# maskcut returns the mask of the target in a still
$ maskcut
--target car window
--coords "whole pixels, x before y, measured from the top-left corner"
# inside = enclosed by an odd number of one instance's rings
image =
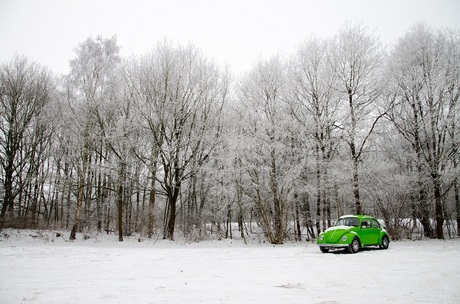
[[[375,228],[380,228],[380,224],[374,219],[372,221],[372,227]]]
[[[336,224],[336,226],[352,226],[359,227],[359,222],[358,218],[353,218],[349,217],[351,218],[343,218],[339,219],[339,220]]]
[[[370,220],[364,220],[363,219],[362,224],[361,226],[365,228],[370,228],[371,226]]]
[[[358,218],[350,218],[349,226],[359,227],[359,222]]]

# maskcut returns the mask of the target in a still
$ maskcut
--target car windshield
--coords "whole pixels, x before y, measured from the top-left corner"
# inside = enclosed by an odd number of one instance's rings
[[[359,219],[354,217],[350,217],[346,218],[342,218],[337,221],[336,226],[352,226],[359,227]]]

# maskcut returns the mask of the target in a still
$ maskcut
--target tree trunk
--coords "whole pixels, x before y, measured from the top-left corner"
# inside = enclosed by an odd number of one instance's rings
[[[439,239],[444,239],[443,229],[444,219],[442,203],[441,192],[440,178],[436,175],[437,176],[433,176],[434,188],[435,209],[436,223],[436,238]]]
[[[274,207],[274,220],[275,228],[274,226],[275,238],[274,243],[279,244],[283,244],[285,234],[283,222],[283,211],[282,204],[279,197],[278,192],[277,171],[275,150],[276,149],[272,148],[271,153],[271,170],[270,179],[271,189]]]
[[[457,234],[460,238],[460,199],[458,182],[458,178],[455,178],[453,182],[454,192],[454,198],[456,210]],[[458,162],[457,163],[457,158],[458,157],[454,156],[453,163],[454,168],[454,172],[457,172]]]
[[[119,183],[117,195],[117,209],[118,229],[118,233],[119,241],[122,242],[123,240],[123,199],[124,185],[126,166],[127,165],[122,162],[121,161],[120,166],[119,176],[118,183]]]
[[[456,214],[457,230],[457,234],[460,238],[460,201],[459,192],[458,181],[459,180],[455,179],[454,184],[454,193],[456,209]]]
[[[316,219],[315,224],[317,232],[317,235],[319,235],[321,231],[321,226],[320,222],[321,218],[321,193],[322,195],[321,188],[321,171],[320,160],[319,147],[317,143],[315,151],[316,165],[316,183],[317,187],[316,192]]]
[[[148,238],[152,238],[154,233],[154,210],[156,197],[155,182],[155,176],[152,176],[150,193],[149,196],[148,215]]]
[[[76,214],[75,217],[74,224],[72,227],[71,233],[69,239],[70,240],[75,240],[76,238],[76,233],[79,228],[80,222],[81,211],[83,203],[84,198],[85,184],[85,173],[83,173],[80,178],[78,195],[77,202]],[[83,165],[84,168],[83,171],[86,171],[86,164]],[[84,163],[86,163],[87,162],[85,160]]]
[[[244,224],[244,211],[242,201],[242,191],[240,187],[237,187],[236,192],[237,190],[237,201],[239,208],[238,221],[238,225],[240,232],[241,237],[244,241],[245,244],[247,244],[247,241],[245,237]]]
[[[14,158],[14,156],[12,156],[8,155],[8,162],[7,160],[8,165],[6,166],[5,173],[5,192],[0,217],[0,231],[2,230],[7,217],[7,213],[8,213],[13,210],[14,199],[13,194],[13,176],[14,172],[13,167],[13,162],[12,158]]]
[[[96,205],[97,211],[97,231],[100,233],[102,230],[102,209],[103,195],[103,191],[101,182],[102,176],[101,172],[98,173],[97,190],[97,196],[96,201],[97,207]]]
[[[363,214],[362,205],[361,206],[359,187],[359,156],[356,150],[355,138],[356,132],[356,127],[357,123],[355,113],[355,108],[353,98],[353,94],[351,90],[352,89],[348,89],[348,98],[350,110],[351,128],[350,136],[350,140],[349,144],[350,148],[352,161],[353,187],[353,192],[355,200],[355,204],[356,214]]]
[[[174,240],[175,221],[176,219],[176,202],[172,197],[168,199],[169,203],[169,215],[167,229],[167,238],[172,241]]]
[[[233,238],[232,231],[231,222],[232,224],[231,215],[231,205],[229,204],[227,205],[227,209],[226,226],[227,226],[226,229],[225,238],[229,238],[231,239]]]
[[[83,147],[82,162],[82,170],[79,175],[79,182],[77,203],[77,207],[76,211],[74,224],[72,227],[71,233],[69,239],[74,241],[76,238],[76,233],[79,228],[80,222],[81,211],[84,199],[85,189],[86,185],[85,184],[88,162],[88,147],[86,142]],[[87,134],[88,129],[84,132]],[[84,137],[87,138],[87,136]]]
[[[174,234],[176,218],[176,209],[177,201],[180,189],[180,184],[179,184],[175,186],[177,187],[166,186],[167,189],[168,201],[167,203],[169,207],[169,212],[167,222],[167,234],[165,237],[172,241],[174,240]]]
[[[424,236],[429,238],[433,238],[434,237],[434,233],[430,220],[430,215],[429,208],[426,191],[423,184],[421,180],[420,181],[421,177],[419,175],[418,179],[419,195],[418,200],[418,204],[416,204],[415,217],[419,219],[421,224],[422,224],[424,231]]]
[[[301,223],[300,217],[300,213],[299,208],[300,210],[300,204],[297,193],[294,195],[295,203],[295,222],[297,234],[296,235],[296,239],[297,241],[301,241],[302,237],[301,236],[301,226],[300,221]]]
[[[328,229],[331,225],[331,206],[330,202],[331,202],[328,175],[328,170],[327,166],[328,162],[328,157],[325,151],[326,148],[323,142],[322,144],[321,150],[322,156],[322,160],[321,167],[323,183],[323,202],[324,210],[323,215],[325,219],[324,223]],[[323,141],[323,137],[322,140]]]
[[[358,162],[358,160],[353,157],[353,192],[355,200],[355,206],[357,215],[358,214],[363,214],[362,206],[360,201],[359,182]]]
[[[247,243],[244,232],[243,214],[241,207],[240,208],[240,209],[238,217],[238,230],[239,228],[241,238],[243,239],[245,244],[247,244]]]

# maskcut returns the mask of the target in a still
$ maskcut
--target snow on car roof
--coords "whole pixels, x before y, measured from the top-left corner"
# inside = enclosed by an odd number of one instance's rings
[[[367,218],[374,218],[374,217],[367,215],[353,215],[349,214],[351,215],[344,215],[339,218],[339,219],[344,218],[351,217],[364,219],[363,218],[369,219]]]

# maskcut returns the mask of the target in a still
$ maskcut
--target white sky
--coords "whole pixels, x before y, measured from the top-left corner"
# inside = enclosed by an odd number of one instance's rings
[[[422,21],[435,28],[447,27],[460,29],[460,0],[248,0],[79,0],[0,0],[0,62],[8,61],[16,54],[25,56],[47,66],[57,73],[68,73],[68,60],[75,57],[74,48],[87,38],[101,35],[107,39],[117,34],[122,56],[139,55],[153,48],[157,42],[166,38],[178,44],[193,43],[202,49],[205,55],[222,65],[228,64],[235,73],[247,71],[260,56],[292,53],[299,44],[313,34],[319,37],[332,37],[345,21],[358,21],[376,31],[384,43],[390,43],[403,35],[411,25]]]

